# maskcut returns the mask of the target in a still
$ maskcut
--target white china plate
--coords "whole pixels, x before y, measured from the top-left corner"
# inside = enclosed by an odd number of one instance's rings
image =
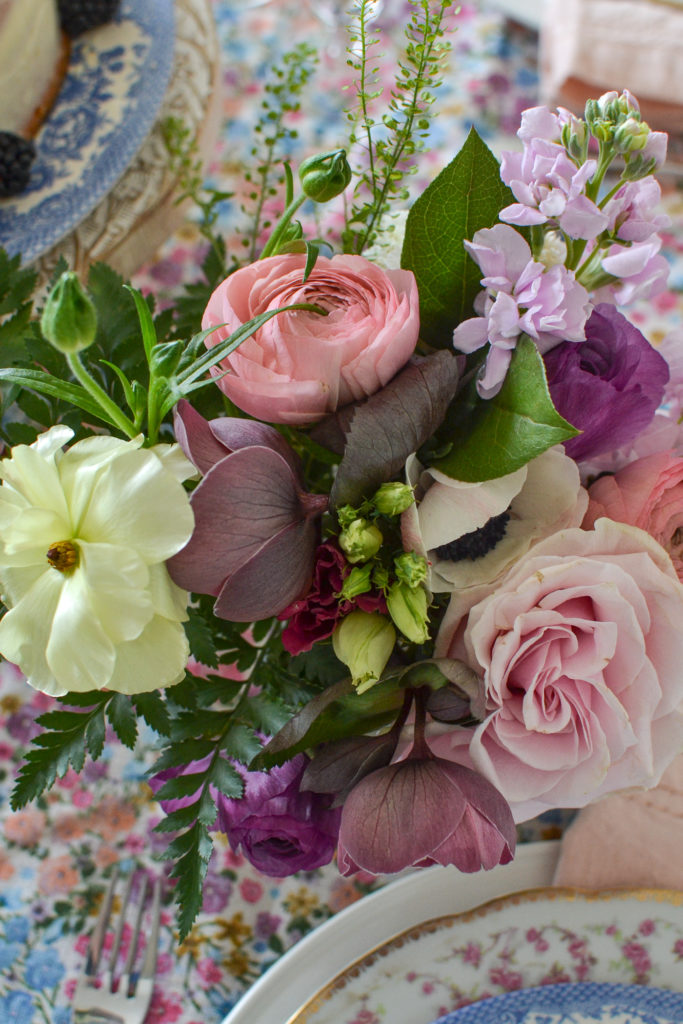
[[[466,1006],[440,1019],[437,1024],[537,1024],[542,1020],[546,1024],[679,1024],[683,1019],[683,995],[676,992],[638,985],[622,985],[591,983],[568,983],[551,985],[511,992]]]
[[[342,911],[305,937],[283,956],[249,989],[224,1020],[224,1024],[285,1024],[311,996],[333,979],[351,963],[403,930],[445,913],[456,913],[474,908],[485,901],[504,894],[550,884],[559,855],[560,841],[529,842],[519,846],[513,863],[488,871],[466,876],[453,868],[433,867],[401,877]],[[438,1014],[434,1013],[426,1020],[433,1020]]]
[[[683,988],[683,892],[649,889],[587,891],[545,887],[500,897],[470,911],[436,918],[409,928],[350,965],[316,993],[289,1020],[288,1024],[424,1024],[454,1013],[448,1024],[456,1024],[458,1009],[482,999],[536,986],[573,982],[610,982],[627,986],[649,985],[681,992]],[[540,1014],[533,1024],[570,1024],[562,1015]],[[638,1024],[626,1016],[618,1024]],[[508,1015],[499,1017],[508,1024]]]
[[[67,74],[54,106],[35,139],[37,156],[32,166],[30,186],[22,195],[0,200],[0,243],[12,256],[21,253],[25,263],[37,258],[68,234],[99,202],[123,174],[154,125],[169,82],[173,64],[174,34],[173,0],[123,0],[117,19],[74,40]]]

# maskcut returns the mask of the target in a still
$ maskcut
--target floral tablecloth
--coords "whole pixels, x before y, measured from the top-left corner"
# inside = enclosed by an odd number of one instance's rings
[[[333,866],[284,880],[263,877],[218,839],[205,884],[203,909],[189,937],[178,947],[168,866],[155,858],[165,839],[152,831],[161,813],[142,777],[153,758],[154,735],[142,732],[134,754],[112,738],[101,761],[87,764],[79,776],[71,770],[36,806],[12,813],[8,798],[26,746],[36,733],[35,718],[53,705],[50,699],[31,690],[11,665],[0,665],[0,1021],[9,1024],[70,1024],[73,989],[85,958],[87,937],[113,863],[144,866],[164,880],[164,909],[157,984],[148,1020],[152,1024],[219,1024],[244,991],[293,943],[333,914],[383,881],[367,878],[341,879]],[[312,151],[336,147],[345,141],[341,110],[348,97],[341,12],[348,4],[314,0],[215,0],[215,12],[224,60],[224,124],[209,171],[210,182],[236,194],[222,204],[219,223],[235,252],[241,243],[238,232],[244,188],[241,169],[253,163],[254,130],[271,67],[298,43],[315,41],[321,57],[300,109],[291,113],[288,125],[298,133],[287,142],[295,162]],[[494,151],[514,146],[520,111],[536,102],[537,39],[530,31],[507,24],[497,12],[465,3],[453,18],[451,60],[438,96],[439,117],[413,182],[416,186],[432,177],[458,151],[472,122]],[[655,343],[683,320],[683,201],[672,185],[665,200],[673,225],[663,238],[672,269],[670,288],[650,304],[635,308],[630,315]],[[166,300],[180,284],[198,278],[203,244],[195,225],[190,222],[165,244],[156,261],[138,273],[135,284]],[[382,85],[389,91],[393,82],[398,40],[410,4],[402,0],[378,2]],[[521,839],[556,837],[564,819],[552,815],[521,828]]]

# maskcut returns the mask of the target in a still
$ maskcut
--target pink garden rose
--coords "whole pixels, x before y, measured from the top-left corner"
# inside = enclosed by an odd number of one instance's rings
[[[592,530],[564,529],[535,546],[519,561],[495,592],[472,608],[463,631],[438,637],[437,656],[463,657],[482,677],[487,716],[474,733],[455,729],[429,740],[433,753],[476,768],[498,788],[511,805],[516,821],[523,821],[553,807],[581,807],[616,789],[656,786],[669,763],[683,748],[683,588],[665,551],[644,530],[600,518]]]
[[[419,332],[418,292],[413,273],[403,270],[382,270],[361,256],[337,255],[330,259],[320,256],[306,283],[302,282],[306,259],[304,254],[273,256],[239,269],[218,286],[210,299],[202,321],[203,328],[222,325],[207,338],[207,346],[215,346],[243,324],[263,312],[298,303],[315,303],[329,311],[327,316],[305,311],[286,312],[271,319],[214,370],[216,376],[228,368],[231,372],[218,381],[219,386],[237,406],[254,417],[277,423],[300,424],[312,422],[352,401],[366,398],[388,382],[412,355]]]
[[[612,476],[600,477],[589,489],[590,501],[583,528],[591,528],[598,518],[605,516],[611,519],[636,526],[646,531],[668,551],[679,578],[683,583],[683,459],[668,452],[659,452],[636,460]]]

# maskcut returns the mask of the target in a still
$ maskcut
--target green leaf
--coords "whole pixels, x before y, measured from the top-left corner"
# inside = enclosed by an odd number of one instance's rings
[[[225,753],[246,765],[251,762],[261,749],[262,745],[253,729],[245,725],[237,723],[229,728],[221,743],[221,748]]]
[[[198,761],[214,752],[215,744],[211,739],[198,738],[196,739],[189,739],[180,744],[174,744],[165,748],[155,763],[152,770],[154,774],[170,768],[185,766],[194,761]]]
[[[217,758],[214,762],[210,775],[210,784],[216,787],[220,793],[230,798],[241,798],[244,787],[243,779],[234,767],[226,760],[222,758]]]
[[[554,407],[548,389],[543,360],[531,338],[523,336],[519,339],[502,389],[493,399],[485,400],[478,397],[473,382],[466,393],[458,396],[446,418],[452,449],[446,456],[433,462],[433,467],[455,479],[470,482],[477,482],[496,478],[513,472],[549,448],[576,435],[579,431],[561,417]]]
[[[421,337],[435,348],[451,347],[453,329],[464,319],[473,315],[473,301],[480,289],[481,271],[464,249],[463,239],[471,240],[477,230],[494,226],[501,209],[515,200],[514,196],[501,179],[498,161],[472,127],[460,152],[432,182],[411,207],[407,221],[401,261],[401,267],[414,271],[420,298]]]
[[[184,624],[185,631],[190,647],[191,654],[197,662],[212,668],[217,668],[218,662],[215,643],[210,625],[206,620],[197,610],[189,608],[189,618]]]
[[[203,896],[203,885],[213,847],[207,826],[198,820],[191,828],[191,842],[186,853],[175,863],[170,876],[177,879],[174,894],[179,907],[178,924],[181,943],[189,933],[202,904]]]
[[[157,691],[137,694],[130,697],[137,712],[151,728],[161,735],[168,736],[170,729],[170,719],[167,708],[163,699]]]
[[[38,370],[15,368],[0,368],[0,380],[6,380],[19,385],[62,400],[81,409],[100,420],[116,427],[99,404],[91,398],[88,392],[81,386],[64,381],[48,373]]]
[[[207,774],[205,770],[197,772],[186,773],[167,780],[156,794],[156,799],[160,801],[183,798],[191,796],[196,793],[202,788],[205,783]]]
[[[107,717],[120,741],[130,749],[134,748],[137,738],[137,718],[129,696],[121,693],[115,693],[112,698],[107,708]]]
[[[145,354],[148,364],[151,362],[152,354],[152,350],[155,345],[157,340],[155,327],[149,307],[147,303],[140,292],[131,286],[126,284],[124,286],[128,292],[132,295],[139,320]]]

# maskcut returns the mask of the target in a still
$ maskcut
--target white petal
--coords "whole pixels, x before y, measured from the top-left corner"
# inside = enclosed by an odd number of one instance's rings
[[[425,547],[430,550],[480,528],[492,517],[504,512],[524,485],[527,471],[525,466],[513,473],[482,483],[468,483],[451,479],[439,471],[429,470],[435,482],[427,491],[419,506],[420,526]]]
[[[3,532],[4,550],[0,556],[0,564],[25,565],[41,561],[45,563],[48,548],[56,542],[72,538],[70,524],[52,510],[33,507],[29,507],[22,510],[12,523],[5,526]]]
[[[187,620],[187,606],[189,598],[188,592],[176,584],[171,578],[165,564],[156,564],[149,567],[149,589],[154,612],[170,620],[181,622]]]
[[[60,477],[69,507],[74,529],[78,530],[89,505],[102,473],[109,463],[128,452],[140,448],[143,436],[129,441],[106,435],[96,435],[84,439],[78,442],[67,451],[60,462]]]
[[[29,505],[52,510],[65,522],[69,522],[69,510],[62,487],[57,466],[53,457],[45,458],[32,447],[20,445],[12,449],[11,458],[0,461],[0,474],[6,482],[4,486],[8,484],[24,497]]]
[[[18,664],[31,686],[53,696],[58,696],[66,692],[68,688],[58,682],[47,663],[46,652],[50,637],[54,615],[60,598],[64,577],[48,567],[40,576],[18,604],[4,615],[0,623],[0,653],[9,661]]]
[[[77,570],[70,575],[65,575],[59,599],[52,623],[52,628],[46,652],[47,662],[59,684],[69,691],[83,691],[105,688],[111,676],[115,660],[115,648],[93,611],[90,592],[84,573]]]
[[[138,637],[155,612],[149,592],[149,569],[133,549],[104,544],[91,544],[80,542],[81,566],[79,570],[84,576],[89,592],[88,599],[92,614],[112,642],[116,644]]]
[[[187,458],[179,444],[157,444],[150,449],[160,460],[164,468],[174,476],[180,483],[199,476],[197,469]]]
[[[154,454],[145,450],[126,452],[106,466],[98,478],[97,487],[79,529],[80,536],[86,539],[133,547],[149,563],[164,561],[185,546],[193,530],[194,518],[185,490]]]
[[[108,685],[109,689],[124,693],[139,693],[173,685],[183,679],[189,654],[189,646],[183,627],[160,616],[155,616],[138,639],[118,646],[116,653],[116,665]]]

